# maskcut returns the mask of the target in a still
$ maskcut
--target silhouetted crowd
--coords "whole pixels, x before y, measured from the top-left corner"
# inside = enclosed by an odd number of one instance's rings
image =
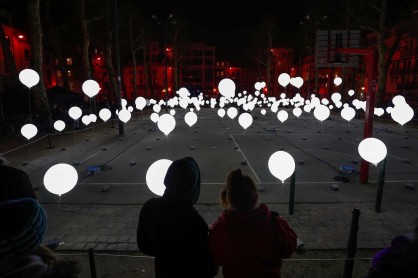
[[[184,157],[173,162],[168,169],[164,179],[166,188],[163,196],[149,199],[141,208],[137,230],[137,244],[141,252],[155,257],[155,277],[216,277],[221,266],[224,278],[269,277],[281,277],[282,259],[290,258],[297,250],[297,235],[284,218],[264,204],[258,202],[258,195],[255,183],[251,177],[243,173],[241,169],[235,169],[228,174],[225,185],[219,196],[219,204],[224,210],[216,221],[209,226],[194,207],[200,195],[201,176],[198,164],[192,157]],[[47,222],[46,213],[37,200],[29,179],[25,172],[16,168],[7,166],[6,160],[0,156],[0,217],[2,225],[0,231],[0,278],[41,277],[78,277],[80,270],[78,261],[60,259],[47,247],[42,244]],[[418,277],[418,222],[414,233],[401,235],[393,239],[390,246],[379,251],[374,256],[369,270],[364,278]]]

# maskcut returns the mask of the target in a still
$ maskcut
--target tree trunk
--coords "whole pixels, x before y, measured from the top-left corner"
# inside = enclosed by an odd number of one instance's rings
[[[85,0],[80,0],[79,3],[79,18],[81,26],[82,36],[82,60],[83,76],[85,80],[90,79],[92,78],[90,61],[89,57],[90,35],[89,33],[87,21],[85,15]]]
[[[28,0],[27,3],[27,11],[29,22],[29,32],[31,35],[30,39],[31,43],[31,50],[32,56],[31,63],[32,69],[36,71],[39,74],[40,80],[37,86],[30,90],[30,93],[33,93],[35,102],[35,111],[39,113],[41,118],[42,123],[50,114],[50,109],[43,80],[42,68],[43,58],[43,44],[42,42],[43,36],[40,15],[40,0]]]
[[[145,97],[153,98],[150,92],[150,88],[149,75],[150,77],[149,70],[149,64],[147,58],[147,50],[145,36],[144,30],[145,29],[141,28],[141,42],[143,51],[143,55],[144,73],[145,93]]]
[[[384,99],[386,90],[387,70],[385,66],[386,56],[386,49],[384,41],[385,39],[385,33],[387,6],[387,0],[382,0],[381,3],[378,29],[379,31],[377,38],[378,56],[378,83],[376,95],[376,100],[375,104],[377,107],[383,104]]]
[[[138,97],[137,84],[137,69],[136,52],[134,40],[133,35],[133,16],[131,11],[129,14],[129,25],[128,29],[129,33],[130,46],[131,56],[133,68],[133,95],[135,99]]]
[[[49,9],[50,7],[50,0],[45,0],[47,1],[43,1],[45,9],[45,11],[44,16],[46,25],[48,29],[48,35],[45,35],[47,41],[49,41],[51,47],[54,53],[56,58],[58,61],[58,67],[61,73],[62,79],[62,84],[64,88],[69,89],[70,89],[69,80],[68,74],[65,66],[66,62],[63,57],[62,53],[61,48],[58,43],[56,36],[56,27],[52,22]]]

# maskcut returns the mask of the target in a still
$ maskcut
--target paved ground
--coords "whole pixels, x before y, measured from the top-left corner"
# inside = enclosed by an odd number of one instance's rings
[[[389,244],[391,239],[398,234],[412,231],[418,214],[418,190],[407,189],[405,184],[416,185],[418,181],[418,131],[413,128],[400,126],[390,120],[375,121],[374,136],[384,141],[388,149],[387,164],[381,213],[374,212],[379,168],[370,165],[369,183],[360,185],[357,174],[347,174],[348,182],[339,182],[334,179],[341,177],[340,166],[349,166],[358,171],[360,158],[357,147],[362,138],[362,120],[345,121],[337,114],[322,122],[306,114],[298,118],[292,116],[282,124],[271,111],[264,116],[257,110],[253,110],[254,123],[246,130],[226,116],[222,119],[211,109],[201,109],[197,124],[191,128],[183,122],[184,110],[178,109],[176,115],[177,124],[175,130],[166,137],[149,119],[147,114],[135,116],[126,127],[124,136],[119,135],[118,128],[106,123],[87,130],[75,133],[57,134],[20,148],[15,143],[5,142],[0,151],[16,166],[26,171],[37,189],[37,196],[48,212],[48,226],[45,240],[61,243],[58,250],[78,250],[85,251],[91,248],[100,251],[136,251],[136,226],[141,206],[147,199],[156,196],[146,188],[145,175],[148,168],[157,159],[175,159],[184,156],[193,156],[199,163],[202,175],[202,186],[201,195],[196,207],[210,225],[222,211],[217,204],[217,196],[229,171],[240,167],[257,181],[260,188],[260,200],[281,213],[296,231],[307,249],[344,249],[347,245],[353,208],[360,209],[358,248],[380,248]],[[295,202],[293,215],[289,215],[289,179],[282,183],[269,172],[267,162],[270,155],[279,150],[288,151],[296,160],[296,183]],[[43,185],[43,176],[50,167],[58,163],[73,164],[79,175],[78,183],[73,190],[59,197],[47,191]],[[101,172],[94,175],[87,175],[86,168],[98,165],[105,166]],[[331,190],[332,185],[338,185],[340,190]],[[28,165],[22,166],[22,161],[28,161]]]

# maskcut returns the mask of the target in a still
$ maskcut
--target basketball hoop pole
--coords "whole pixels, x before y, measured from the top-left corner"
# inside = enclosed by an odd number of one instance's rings
[[[375,103],[376,93],[376,80],[377,76],[376,63],[375,49],[344,48],[336,48],[335,51],[336,53],[357,54],[365,56],[366,67],[369,73],[367,81],[369,88],[366,99],[366,108],[365,112],[364,121],[363,140],[367,138],[372,137],[373,131],[373,124]],[[364,184],[368,183],[369,169],[369,162],[362,159],[361,161],[360,174],[360,182]]]

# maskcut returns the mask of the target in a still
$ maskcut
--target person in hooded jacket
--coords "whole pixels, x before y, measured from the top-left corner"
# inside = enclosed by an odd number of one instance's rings
[[[202,217],[193,206],[198,199],[200,192],[200,170],[195,160],[190,157],[184,157],[173,162],[168,169],[164,181],[166,188],[162,197],[152,198],[145,202],[140,212],[139,221],[137,229],[137,241],[138,247],[141,252],[155,257],[155,277],[159,278],[164,277],[214,277],[217,273],[217,268],[214,264],[208,245],[208,225]]]
[[[236,169],[229,174],[227,178],[226,186],[220,193],[220,205],[225,209],[219,218],[211,226],[209,232],[209,243],[216,265],[222,266],[223,278],[242,277],[281,277],[282,258],[289,258],[296,251],[297,241],[296,234],[286,221],[276,212],[271,211],[265,204],[257,204],[258,196],[255,184],[251,177],[244,175],[240,169]]]

